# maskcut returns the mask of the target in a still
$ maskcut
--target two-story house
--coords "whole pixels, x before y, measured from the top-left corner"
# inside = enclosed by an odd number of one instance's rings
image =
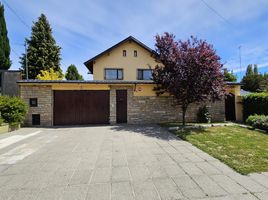
[[[151,49],[133,37],[130,36],[84,63],[93,77],[93,81],[50,81],[30,80],[19,81],[20,95],[29,105],[29,112],[25,121],[26,125],[40,125],[44,126],[65,125],[100,124],[128,123],[132,124],[153,123],[181,120],[181,113],[179,107],[174,107],[174,102],[173,97],[167,94],[161,96],[157,96],[154,90],[155,85],[151,79],[152,75],[152,69],[158,64],[155,60],[155,52]],[[214,102],[206,102],[211,112],[213,121],[225,121],[225,100]],[[188,121],[196,121],[196,113],[201,105],[194,104],[189,107],[186,117]],[[225,87],[235,95],[239,95],[240,84],[229,84]],[[234,112],[235,117],[239,118],[240,114],[235,108],[237,104],[234,101],[234,108],[230,109]]]

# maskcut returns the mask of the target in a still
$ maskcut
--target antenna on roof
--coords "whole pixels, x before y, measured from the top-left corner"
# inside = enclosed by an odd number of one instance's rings
[[[25,49],[25,64],[26,76],[26,80],[30,79],[29,78],[28,73],[28,64],[27,51],[27,43],[25,39],[25,45],[24,43]]]
[[[239,53],[240,67],[240,71],[242,71],[241,58],[241,50],[242,46],[241,45],[237,48],[239,49]]]

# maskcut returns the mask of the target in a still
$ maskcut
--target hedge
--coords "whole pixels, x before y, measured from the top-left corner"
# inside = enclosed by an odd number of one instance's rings
[[[261,93],[254,93],[243,97],[243,109],[244,119],[245,121],[248,117],[248,116],[256,114],[261,115],[268,115],[268,92],[265,92]]]
[[[261,129],[267,132],[268,132],[268,116],[262,115],[251,115],[247,118],[246,123],[248,124],[255,128]]]
[[[4,122],[8,123],[12,126],[15,126],[23,122],[23,121],[28,110],[28,107],[26,103],[21,99],[17,97],[0,96],[0,109],[1,117],[3,118]]]

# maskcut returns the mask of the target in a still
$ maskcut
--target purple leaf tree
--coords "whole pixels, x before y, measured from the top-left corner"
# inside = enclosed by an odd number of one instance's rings
[[[157,94],[162,94],[166,92],[170,93],[176,100],[176,105],[180,105],[182,112],[182,120],[184,126],[185,124],[185,117],[188,106],[192,103],[204,102],[208,100],[213,101],[221,99],[224,95],[224,84],[222,70],[222,65],[219,57],[211,44],[209,44],[204,40],[200,40],[192,36],[186,41],[175,41],[175,36],[169,33],[165,33],[162,35],[156,35],[156,44],[157,60],[160,64],[156,66],[155,70],[153,72],[153,79],[157,85],[155,89]]]

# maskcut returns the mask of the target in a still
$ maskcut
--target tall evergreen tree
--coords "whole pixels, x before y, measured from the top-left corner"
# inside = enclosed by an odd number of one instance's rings
[[[83,79],[82,75],[80,75],[75,65],[73,65],[73,64],[69,66],[66,72],[65,78],[68,80],[83,80]]]
[[[4,7],[0,2],[0,69],[5,70],[9,69],[11,65],[11,61],[9,55],[10,57],[10,47],[9,40],[7,34],[7,29],[4,14]]]
[[[263,79],[263,75],[258,73],[258,70],[257,65],[254,65],[254,69],[252,69],[252,64],[248,65],[246,72],[246,74],[242,79],[241,84],[242,82],[242,89],[253,92],[258,92],[262,91]]]
[[[253,73],[256,75],[260,74],[258,73],[258,69],[257,64],[254,64],[254,68]]]
[[[252,64],[250,64],[248,66],[247,65],[246,76],[255,74],[253,73]]]
[[[29,79],[35,79],[38,74],[40,74],[41,70],[48,70],[53,69],[55,72],[59,72],[62,76],[62,71],[60,67],[60,62],[61,58],[60,51],[61,48],[57,45],[55,40],[52,34],[52,29],[45,15],[41,14],[37,21],[33,23],[31,37],[28,39],[26,39],[27,49],[27,53],[28,73]],[[26,56],[27,55],[23,54],[20,62],[22,66],[22,70],[26,73]],[[25,73],[24,76],[25,78]]]

